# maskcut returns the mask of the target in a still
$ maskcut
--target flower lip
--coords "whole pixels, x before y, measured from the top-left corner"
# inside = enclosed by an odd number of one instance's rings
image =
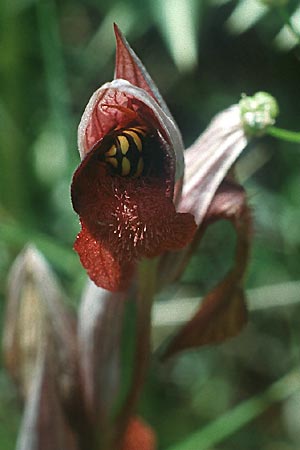
[[[140,177],[124,176],[115,173],[103,158],[110,149],[111,140],[118,131],[114,130],[111,134],[103,137],[101,141],[97,142],[81,163],[74,175],[71,189],[73,206],[81,218],[82,230],[79,234],[75,243],[75,249],[79,254],[82,263],[88,272],[91,279],[98,285],[110,290],[124,290],[130,281],[136,261],[142,257],[155,257],[165,251],[182,248],[192,237],[196,228],[193,217],[189,214],[177,214],[173,202],[173,185],[170,179],[170,165],[167,160],[169,156],[162,149],[162,137],[158,132],[150,131],[150,149],[147,153],[147,145],[145,145],[145,172]],[[148,166],[149,160],[153,165]]]

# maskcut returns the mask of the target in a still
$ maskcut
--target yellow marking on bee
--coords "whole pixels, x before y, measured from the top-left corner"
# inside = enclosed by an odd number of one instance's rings
[[[136,126],[138,127],[133,127],[128,129],[128,130],[135,131],[139,134],[143,135],[141,136],[146,136],[147,132],[145,128],[142,126]]]
[[[134,175],[135,177],[139,177],[142,174],[144,166],[144,162],[142,158],[140,158],[138,162],[138,163],[135,174]]]
[[[118,168],[118,162],[116,158],[114,157],[107,157],[109,158],[105,158],[105,161],[110,164],[116,169]]]
[[[105,152],[105,155],[106,157],[115,156],[117,152],[117,149],[115,144],[113,144],[110,148],[110,149]]]
[[[136,129],[126,129],[128,130],[124,130],[124,133],[132,137],[136,146],[139,151],[142,151],[142,142],[140,137],[137,132],[138,131],[133,131]],[[137,130],[141,131],[138,129],[137,129]]]
[[[119,142],[121,151],[123,155],[126,155],[129,149],[129,144],[128,140],[125,136],[121,135],[120,134],[117,138],[117,139]]]
[[[123,157],[122,162],[122,170],[121,175],[123,176],[127,176],[130,172],[130,170],[131,168],[129,159],[125,157]]]

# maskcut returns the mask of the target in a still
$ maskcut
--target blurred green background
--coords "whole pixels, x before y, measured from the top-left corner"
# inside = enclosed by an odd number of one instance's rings
[[[112,24],[116,22],[146,66],[166,100],[180,128],[187,147],[202,132],[216,113],[239,100],[242,93],[250,95],[263,89],[275,96],[281,108],[277,126],[300,131],[300,98],[299,94],[300,62],[299,39],[283,25],[287,18],[300,33],[300,3],[287,1],[286,8],[270,8],[257,0],[230,1],[222,0],[148,0],[106,1],[2,0],[0,11],[0,165],[0,298],[1,318],[4,309],[7,274],[14,259],[27,242],[33,242],[49,261],[67,293],[71,306],[78,304],[86,277],[71,246],[80,226],[70,204],[69,187],[72,174],[79,161],[76,145],[76,129],[85,106],[94,89],[113,78],[115,45]],[[300,146],[265,137],[252,144],[239,161],[237,171],[248,192],[255,222],[252,253],[247,280],[250,302],[250,323],[240,336],[220,346],[187,353],[162,366],[155,363],[140,404],[140,412],[156,430],[161,449],[168,449],[194,435],[194,444],[187,442],[182,449],[267,450],[298,450],[300,446],[300,391],[290,396],[283,393],[288,383],[284,378],[280,388],[283,396],[268,396],[254,405],[245,403],[246,424],[243,428],[232,414],[234,406],[254,397],[299,365],[300,311]],[[161,301],[198,292],[204,293],[225,273],[232,255],[234,236],[228,224],[219,223],[211,228],[187,270],[180,285],[162,294]],[[7,450],[14,448],[20,414],[15,391],[3,369],[0,373],[0,448]],[[232,429],[224,438],[224,424],[214,423],[221,415],[227,419]],[[261,404],[271,404],[262,414]],[[212,440],[204,441],[206,434],[213,436]]]

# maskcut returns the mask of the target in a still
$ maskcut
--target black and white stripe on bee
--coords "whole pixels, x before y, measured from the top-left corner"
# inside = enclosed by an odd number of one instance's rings
[[[116,174],[123,176],[139,177],[142,173],[144,168],[143,151],[143,141],[146,135],[146,131],[143,127],[137,126],[114,131],[113,143],[104,154],[104,161],[110,165]]]

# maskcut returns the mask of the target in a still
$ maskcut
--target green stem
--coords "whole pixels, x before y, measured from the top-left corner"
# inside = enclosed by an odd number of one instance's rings
[[[134,412],[142,388],[146,377],[150,358],[151,346],[151,313],[154,296],[156,291],[157,275],[157,260],[149,260],[143,259],[138,266],[138,282],[136,298],[137,311],[136,334],[137,338],[136,345],[134,367],[134,371],[131,383],[131,387],[124,405],[120,414],[117,420],[118,435],[116,441],[116,448],[119,448],[128,423]]]
[[[279,7],[278,10],[279,14],[281,17],[286,26],[298,41],[298,45],[300,42],[300,34],[294,27],[291,21],[290,16],[287,11],[285,7]]]
[[[300,132],[296,132],[283,129],[276,127],[269,127],[266,131],[267,134],[276,138],[293,143],[300,143]]]

